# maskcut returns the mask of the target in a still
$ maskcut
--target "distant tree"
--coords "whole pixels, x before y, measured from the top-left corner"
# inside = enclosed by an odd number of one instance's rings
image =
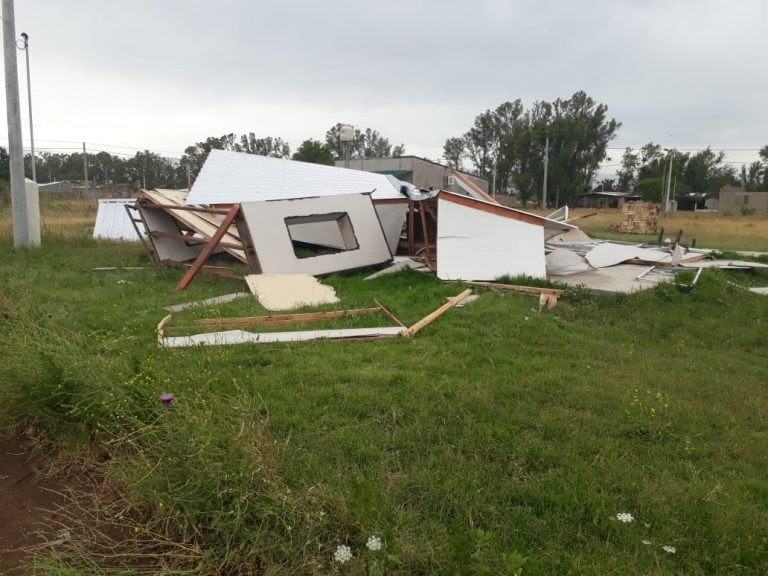
[[[10,162],[9,155],[7,151],[4,147],[0,147],[0,181],[10,181]]]
[[[615,183],[615,179],[609,178],[605,178],[601,180],[596,188],[596,191],[600,191],[604,192],[609,191],[614,191]]]
[[[275,137],[256,138],[254,132],[238,136],[235,132],[216,137],[209,137],[205,140],[185,148],[184,153],[175,171],[177,181],[185,181],[188,173],[193,181],[197,176],[209,154],[214,149],[248,153],[283,158],[288,158],[290,154],[290,145],[281,138]]]
[[[737,184],[736,171],[733,167],[725,163],[725,152],[721,151],[716,153],[709,147],[691,156],[684,170],[684,179],[693,192],[705,193],[709,196],[716,194],[723,185],[730,184]]]
[[[527,111],[520,100],[504,102],[494,110],[487,110],[476,117],[472,127],[462,136],[463,148],[459,148],[457,139],[449,139],[444,146],[444,155],[449,163],[465,157],[472,163],[477,174],[492,181],[495,173],[497,191],[502,192],[514,187],[524,201],[535,195],[543,188],[543,171],[546,143],[549,138],[548,189],[555,204],[571,202],[577,194],[588,190],[600,164],[606,157],[608,143],[621,125],[616,120],[607,118],[607,105],[597,103],[583,92],[577,92],[567,99],[558,99],[553,102],[534,102]]]
[[[289,144],[278,137],[274,137],[257,138],[252,131],[247,135],[243,134],[240,139],[240,144],[235,146],[235,151],[278,158],[288,158],[290,155],[290,148]]]
[[[301,144],[293,155],[292,159],[300,161],[329,165],[334,165],[334,158],[333,154],[326,144],[316,140],[308,139]]]
[[[740,183],[746,190],[757,191],[761,189],[764,182],[765,172],[765,168],[760,161],[756,161],[749,164],[748,168],[746,164],[741,166],[740,175]]]
[[[350,158],[367,158],[401,156],[405,155],[405,148],[403,144],[398,145],[393,148],[388,139],[382,136],[378,131],[368,128],[364,130],[354,129],[354,139],[350,142],[341,142],[341,130],[342,124],[339,123],[330,128],[326,133],[325,140],[326,145],[337,161],[345,158],[345,152],[348,148]]]
[[[628,191],[631,185],[635,185],[637,178],[637,173],[640,166],[640,159],[637,153],[634,152],[631,147],[627,147],[622,155],[621,168],[616,174],[618,178],[618,189],[621,191]]]
[[[465,145],[464,140],[460,137],[451,137],[446,140],[443,147],[443,154],[446,164],[460,170],[462,169],[462,161],[465,156]]]

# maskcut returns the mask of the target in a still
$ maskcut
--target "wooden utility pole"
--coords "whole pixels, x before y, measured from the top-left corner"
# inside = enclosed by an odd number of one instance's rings
[[[36,187],[31,187],[28,196],[25,185],[24,165],[18,78],[14,4],[13,0],[2,0],[4,60],[5,70],[7,117],[10,165],[10,174],[14,247],[40,246],[39,215],[39,196]]]

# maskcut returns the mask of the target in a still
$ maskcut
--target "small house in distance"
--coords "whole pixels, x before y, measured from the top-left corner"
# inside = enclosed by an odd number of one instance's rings
[[[759,214],[764,215],[768,214],[768,191],[747,191],[743,188],[727,185],[721,188],[719,192],[719,209],[721,212],[738,213]]]
[[[336,166],[394,176],[402,181],[410,183],[420,189],[444,190],[460,194],[467,194],[452,173],[453,168],[416,156],[404,156],[402,157],[376,158],[357,158],[336,161]],[[485,193],[489,193],[489,182],[482,178],[463,171],[456,171]]]

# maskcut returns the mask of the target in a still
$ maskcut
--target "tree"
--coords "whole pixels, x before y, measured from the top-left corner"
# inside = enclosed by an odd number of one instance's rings
[[[723,185],[737,183],[735,176],[736,172],[733,167],[725,163],[725,151],[716,153],[708,147],[690,157],[684,170],[684,177],[693,192],[704,193],[708,196],[715,195]]]
[[[0,181],[10,181],[10,160],[9,155],[7,151],[4,147],[0,147]]]
[[[633,151],[631,147],[627,147],[622,155],[621,168],[616,174],[618,178],[618,189],[621,191],[628,191],[631,185],[636,184],[638,170],[640,166],[640,159],[637,154]]]
[[[399,157],[405,155],[405,148],[403,144],[398,145],[393,148],[388,139],[382,136],[378,131],[368,128],[364,130],[354,129],[352,142],[342,142],[341,137],[342,124],[338,123],[329,129],[326,133],[325,139],[326,145],[337,161],[345,158],[348,150],[350,158]]]
[[[278,137],[255,138],[255,133],[251,132],[247,135],[243,134],[240,139],[240,144],[235,146],[235,151],[265,156],[280,158],[288,158],[290,155],[290,145]]]
[[[196,178],[211,150],[215,149],[248,153],[283,158],[287,158],[291,155],[288,143],[277,137],[256,138],[254,132],[238,136],[234,133],[225,134],[219,137],[209,137],[204,141],[199,142],[186,148],[178,166],[175,171],[177,180],[186,181],[186,175],[189,174],[193,181]]]
[[[557,204],[572,201],[575,195],[588,190],[599,166],[606,156],[608,142],[613,138],[620,125],[616,120],[607,118],[607,106],[596,102],[583,92],[577,92],[568,99],[558,99],[553,102],[534,102],[527,111],[520,100],[504,102],[494,110],[487,110],[476,117],[472,126],[461,138],[462,148],[456,138],[449,138],[444,145],[444,154],[448,162],[456,162],[465,157],[471,161],[477,174],[489,180],[495,179],[497,191],[502,193],[514,188],[524,201],[537,194],[543,188],[543,171],[546,142],[549,138],[548,186]]]
[[[302,143],[292,157],[293,160],[329,165],[334,165],[334,158],[333,154],[327,145],[317,140],[309,139]]]
[[[460,170],[462,169],[462,161],[465,155],[465,145],[464,140],[460,137],[451,137],[446,140],[443,147],[443,154],[446,164]]]

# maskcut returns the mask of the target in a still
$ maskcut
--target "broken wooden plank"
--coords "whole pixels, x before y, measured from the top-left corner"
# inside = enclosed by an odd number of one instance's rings
[[[379,307],[380,311],[386,315],[394,322],[404,328],[405,326],[398,318],[379,302],[377,299],[373,299],[374,303]]]
[[[442,315],[448,310],[460,303],[472,293],[472,289],[467,289],[450,300],[445,304],[422,319],[410,327],[403,330],[400,334],[404,337],[409,337],[415,334],[430,324]]]
[[[156,329],[158,346],[163,346],[164,330],[166,324],[171,320],[172,314],[169,314],[163,318],[159,323]]]
[[[203,248],[201,252],[193,264],[180,281],[176,290],[183,290],[188,286],[203,266],[205,262],[213,252],[217,245],[228,232],[231,225],[232,225],[240,210],[240,204],[234,204],[229,210],[223,221],[210,240]]]
[[[493,282],[484,282],[474,281],[465,283],[475,286],[515,291],[528,294],[539,295],[543,293],[548,294],[553,294],[559,296],[563,294],[565,290],[543,287],[539,287],[515,285]]]

